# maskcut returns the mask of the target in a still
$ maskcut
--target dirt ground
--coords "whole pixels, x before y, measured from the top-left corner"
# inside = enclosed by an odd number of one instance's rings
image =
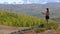
[[[12,32],[17,32],[16,34],[18,34],[18,32],[17,31],[20,29],[24,29],[29,27],[18,27],[20,28],[14,27],[6,26],[0,25],[0,34],[10,34]],[[37,33],[33,30],[29,30],[29,31],[22,32],[22,34],[60,34],[60,32],[52,29],[53,30],[47,30],[43,32]]]

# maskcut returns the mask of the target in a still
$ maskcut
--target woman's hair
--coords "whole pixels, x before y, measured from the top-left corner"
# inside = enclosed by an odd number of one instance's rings
[[[47,12],[49,12],[49,8],[46,8]]]

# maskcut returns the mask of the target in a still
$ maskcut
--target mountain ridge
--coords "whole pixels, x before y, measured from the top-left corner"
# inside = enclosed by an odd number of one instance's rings
[[[59,16],[60,12],[59,8],[60,10],[60,3],[55,4],[57,3],[53,3],[51,4],[14,4],[16,5],[10,4],[0,4],[0,10],[4,11],[13,12],[20,13],[27,14],[35,16],[45,16],[41,13],[45,13],[47,7],[48,8],[50,9],[51,16],[55,16]],[[53,14],[54,15],[52,15],[52,14]]]

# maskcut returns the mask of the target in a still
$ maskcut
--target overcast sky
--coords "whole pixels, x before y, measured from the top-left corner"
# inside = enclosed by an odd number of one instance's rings
[[[60,2],[60,0],[0,0],[0,4],[28,4],[37,3],[44,4],[50,2]]]

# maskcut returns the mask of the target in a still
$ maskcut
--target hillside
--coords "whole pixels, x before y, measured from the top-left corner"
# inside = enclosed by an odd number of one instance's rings
[[[40,24],[40,22],[46,22],[43,20],[44,21],[40,20],[43,18],[39,18],[27,15],[23,14],[19,14],[6,12],[0,12],[0,24],[8,25],[13,26],[22,26],[20,27],[25,26],[30,26]]]
[[[60,30],[60,26],[58,25],[58,23],[56,23],[55,21],[49,20],[48,27],[44,18],[39,18],[35,16],[29,16],[30,15],[22,14],[20,13],[21,14],[11,13],[11,12],[4,12],[4,11],[0,11],[0,29],[2,30],[0,32],[1,32],[1,34],[2,34],[3,31],[3,34],[6,34],[6,33],[11,33],[16,31],[16,32],[22,29],[25,29],[26,27],[29,27],[29,26],[34,26],[34,25],[41,25],[41,24],[44,24],[44,27],[43,28],[40,27],[40,28],[34,29],[31,31],[31,33],[40,33],[40,32],[43,32],[50,29],[54,29],[54,30]],[[27,33],[30,33],[30,30],[27,31]],[[20,29],[18,30],[18,29]],[[52,30],[50,32],[52,31]],[[46,33],[47,33],[48,31]],[[4,33],[4,32],[6,32]],[[13,26],[13,27],[12,27]],[[25,27],[25,28],[24,28]],[[7,30],[7,31],[6,30]],[[33,31],[34,30],[34,31]],[[54,32],[54,31],[53,31]],[[26,33],[26,32],[25,33]]]
[[[39,24],[44,23],[46,22],[44,18],[39,18],[35,16],[25,15],[27,14],[20,14],[22,13],[18,14],[9,12],[0,11],[0,24],[10,25],[14,26],[18,26],[16,25],[21,26],[30,26]],[[50,20],[48,21],[52,22],[54,21]]]

